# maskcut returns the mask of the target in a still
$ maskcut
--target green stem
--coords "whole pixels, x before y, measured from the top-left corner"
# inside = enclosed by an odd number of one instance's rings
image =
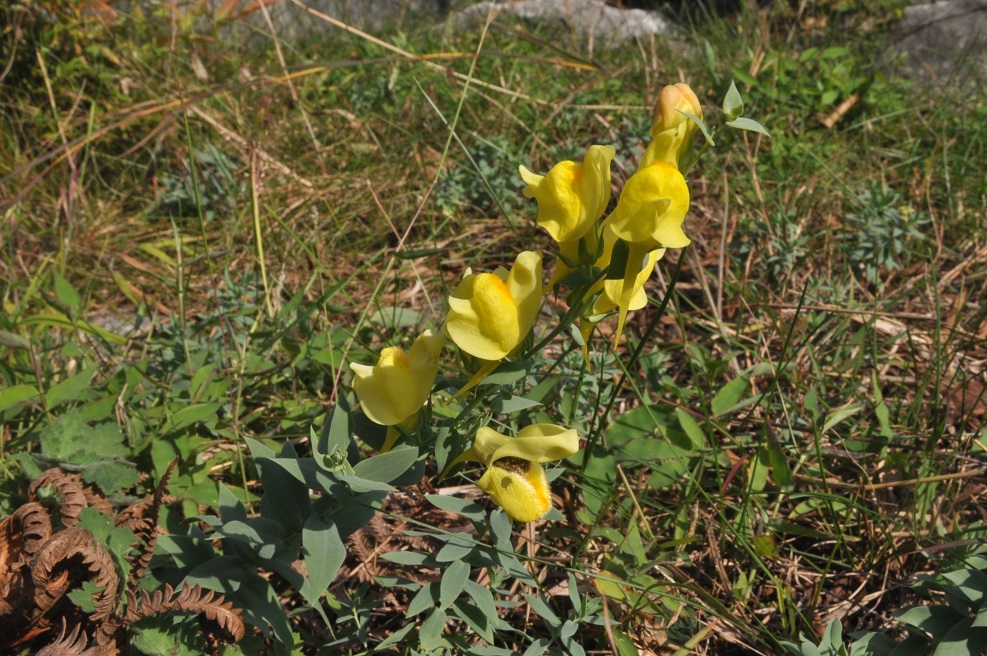
[[[605,411],[595,417],[595,424],[588,437],[581,468],[584,472],[591,457],[592,451],[602,435],[604,424],[604,419],[609,416],[612,411],[619,393],[630,371],[634,368],[643,353],[645,346],[655,331],[669,304],[685,260],[685,249],[682,249],[678,262],[670,280],[668,288],[657,309],[625,366],[623,372],[613,388],[608,402]]]

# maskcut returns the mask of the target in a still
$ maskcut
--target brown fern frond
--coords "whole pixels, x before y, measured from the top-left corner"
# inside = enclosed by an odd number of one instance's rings
[[[101,588],[94,598],[95,611],[89,616],[90,620],[98,625],[109,619],[113,613],[119,588],[119,578],[111,558],[88,530],[76,526],[58,532],[43,546],[32,565],[31,572],[35,591],[34,602],[41,616],[49,611],[69,590],[85,580],[90,580]]]
[[[42,648],[37,652],[36,656],[81,656],[86,653],[89,640],[88,636],[79,624],[75,625],[70,633],[66,633],[67,629],[66,623],[63,618],[61,629],[57,638],[47,646]]]
[[[173,587],[166,584],[163,590],[157,590],[151,593],[141,589],[139,601],[137,595],[131,591],[127,591],[128,604],[124,624],[128,626],[141,619],[159,614],[175,612],[189,614],[198,614],[205,630],[212,635],[218,635],[220,631],[232,638],[231,642],[238,642],[244,635],[245,629],[240,616],[242,611],[235,607],[220,594],[210,590],[204,593],[197,583],[193,588],[185,584],[175,597]]]
[[[129,559],[132,567],[128,581],[127,589],[134,591],[138,590],[139,583],[150,564],[156,544],[160,506],[165,496],[165,492],[171,475],[178,462],[177,457],[170,465],[164,474],[155,490],[151,504],[142,515],[141,521],[134,521],[133,525],[129,526],[134,533],[136,540],[135,545],[136,553]]]
[[[50,516],[48,512],[40,503],[30,502],[17,509],[12,516],[18,526],[18,547],[22,555],[22,560],[26,562],[33,558],[41,549],[44,544],[52,535],[52,529]]]
[[[51,526],[48,512],[41,504],[31,502],[21,507],[9,517],[0,522],[0,619],[9,616],[22,615],[31,608],[33,601],[33,594],[30,590],[31,585],[29,573],[31,561],[51,534]]]
[[[154,502],[154,496],[145,498],[122,509],[117,512],[114,519],[116,527],[124,526],[134,532],[136,532],[138,526],[145,521],[145,517]],[[162,505],[173,503],[178,499],[174,496],[166,493],[162,498]]]
[[[48,511],[40,504],[31,502],[21,506],[9,517],[0,522],[0,587],[12,572],[31,560],[51,534],[52,530]]]
[[[36,656],[118,656],[119,651],[115,643],[102,645],[96,644],[89,648],[89,639],[86,633],[79,624],[75,625],[72,632],[66,635],[66,624],[63,619],[61,631],[57,639],[37,652]]]
[[[69,473],[57,468],[47,470],[32,482],[29,488],[28,494],[30,501],[44,502],[38,491],[44,488],[52,490],[58,502],[58,512],[63,526],[70,528],[77,524],[81,510],[87,506],[86,495],[82,488],[80,475]]]
[[[88,506],[105,515],[113,516],[112,506],[109,500],[99,489],[92,485],[88,484],[82,486],[82,490]]]

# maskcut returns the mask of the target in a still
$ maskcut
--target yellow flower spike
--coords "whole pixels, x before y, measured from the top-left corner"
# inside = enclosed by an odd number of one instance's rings
[[[666,249],[650,250],[650,245],[630,244],[623,279],[604,282],[604,294],[599,297],[617,305],[618,309],[618,322],[614,340],[614,345],[618,344],[623,330],[628,311],[642,309],[647,303],[647,297],[642,287],[650,276],[658,259],[663,256]]]
[[[510,272],[500,268],[493,273],[474,274],[469,271],[449,299],[450,310],[444,328],[455,344],[466,353],[483,360],[496,361],[505,357],[518,348],[533,327],[541,302],[542,280],[542,257],[540,253],[524,251],[517,258]]]
[[[610,312],[615,309],[619,309],[618,324],[614,344],[616,345],[619,341],[628,312],[643,308],[647,303],[647,296],[643,288],[653,271],[656,263],[664,255],[666,248],[652,249],[648,243],[642,244],[629,244],[625,268],[620,278],[601,280],[589,293],[601,292],[587,316],[581,317],[579,326],[583,339],[583,353],[588,365],[588,341],[597,322],[590,319]],[[617,239],[610,224],[606,222],[603,235],[605,247],[603,255],[596,264],[602,268],[609,266]]]
[[[441,332],[427,330],[417,338],[408,353],[397,347],[383,348],[377,365],[373,366],[351,363],[350,367],[355,375],[353,386],[365,415],[377,424],[388,426],[402,424],[413,416],[417,419],[417,413],[430,396],[439,366],[439,357],[447,337]]]
[[[646,150],[639,168],[644,168],[657,161],[668,162],[681,169],[689,165],[692,155],[693,137],[697,124],[681,112],[687,113],[702,119],[702,109],[698,98],[688,85],[680,83],[666,86],[662,89],[656,104],[651,132],[653,140]]]
[[[630,243],[650,246],[649,251],[659,246],[669,248],[682,248],[692,243],[682,230],[682,225],[689,208],[690,198],[688,187],[682,174],[672,165],[665,162],[657,162],[638,171],[629,178],[622,191],[615,210],[608,218],[608,223],[616,236]]]
[[[523,190],[525,196],[536,200],[538,204],[537,224],[543,228],[559,243],[576,241],[588,232],[605,211],[611,197],[611,182],[610,165],[616,154],[614,147],[594,145],[589,147],[581,165],[569,160],[558,163],[544,176],[533,173],[524,166],[519,166],[519,172],[526,185]]]
[[[579,448],[579,438],[574,430],[551,424],[536,424],[523,428],[515,438],[498,433],[487,426],[479,429],[473,446],[448,466],[451,467],[466,460],[484,463],[488,469],[476,484],[486,492],[516,521],[529,522],[542,518],[551,508],[550,490],[542,464],[566,458],[576,453]]]

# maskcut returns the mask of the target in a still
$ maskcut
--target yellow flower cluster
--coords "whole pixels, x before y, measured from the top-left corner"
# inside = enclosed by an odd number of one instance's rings
[[[603,218],[611,196],[610,164],[616,153],[611,146],[590,146],[581,165],[568,160],[558,163],[543,177],[521,166],[525,195],[536,200],[538,205],[537,221],[559,244],[560,259],[549,287],[565,278],[576,262],[608,271],[606,276],[593,284],[583,297],[596,299],[586,309],[580,321],[580,329],[586,341],[601,316],[617,309],[618,317],[615,344],[619,340],[628,312],[644,307],[648,301],[642,288],[667,248],[683,248],[691,242],[681,228],[690,204],[689,190],[682,173],[694,160],[693,137],[697,124],[692,117],[702,120],[702,109],[697,97],[687,84],[668,85],[661,91],[655,110],[651,133],[652,139],[636,172],[628,179],[612,212]],[[616,244],[622,243],[623,271],[611,271]],[[584,254],[596,255],[587,262]]]
[[[604,217],[611,200],[611,164],[617,153],[612,146],[591,145],[581,162],[561,161],[542,176],[520,166],[524,195],[537,201],[537,222],[558,244],[560,258],[549,284],[543,287],[542,254],[531,251],[520,252],[510,270],[501,267],[490,273],[467,272],[451,296],[443,332],[425,331],[406,354],[401,348],[383,348],[376,366],[352,364],[353,386],[366,417],[388,428],[383,450],[389,450],[404,431],[413,431],[432,392],[446,338],[478,362],[476,373],[458,390],[457,397],[475,387],[506,358],[518,356],[538,317],[543,296],[577,266],[600,272],[583,290],[580,329],[586,343],[600,317],[617,310],[617,344],[628,312],[647,305],[644,285],[667,248],[683,248],[691,242],[681,229],[691,200],[682,170],[694,159],[692,137],[703,110],[689,86],[677,83],[662,90],[655,111],[650,143],[637,171],[627,180],[614,209]],[[505,436],[485,427],[478,430],[472,446],[448,465],[470,461],[482,463],[486,469],[477,484],[515,520],[527,523],[544,517],[551,507],[550,491],[542,464],[575,455],[580,441],[575,431],[548,424],[538,424],[521,429],[516,437]]]

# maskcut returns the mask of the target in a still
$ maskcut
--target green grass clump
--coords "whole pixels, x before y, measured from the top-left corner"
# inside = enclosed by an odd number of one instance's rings
[[[128,495],[149,489],[178,458],[152,573],[159,581],[220,588],[255,629],[242,652],[411,653],[443,649],[474,653],[780,653],[859,653],[905,642],[928,654],[957,639],[975,654],[983,590],[981,561],[987,309],[983,303],[987,137],[983,91],[935,89],[903,77],[879,56],[901,3],[823,3],[692,17],[675,42],[638,43],[601,54],[575,39],[500,17],[486,29],[455,36],[416,26],[379,38],[334,28],[329,38],[275,46],[267,37],[238,40],[247,22],[153,2],[127,15],[102,5],[0,8],[5,57],[0,138],[0,468],[0,517],[23,503],[28,481],[52,465],[68,467],[123,505]],[[711,123],[723,122],[718,102],[736,80],[751,115],[772,135],[722,130],[690,176],[692,246],[667,254],[647,289],[652,304],[629,319],[626,342],[609,351],[597,338],[587,368],[576,340],[565,332],[524,368],[498,373],[503,389],[467,412],[435,402],[433,427],[409,439],[447,456],[481,424],[563,423],[584,438],[584,450],[551,473],[561,515],[520,530],[457,477],[439,481],[444,465],[404,451],[372,455],[384,434],[356,411],[348,362],[374,362],[382,346],[411,346],[409,336],[442,323],[446,300],[468,267],[489,272],[525,249],[552,251],[520,189],[519,163],[538,173],[599,143],[616,147],[615,192],[628,180],[644,150],[659,89],[680,80],[693,86]],[[565,313],[566,299],[552,296],[542,309],[545,319]],[[454,367],[439,386],[460,380]]]

